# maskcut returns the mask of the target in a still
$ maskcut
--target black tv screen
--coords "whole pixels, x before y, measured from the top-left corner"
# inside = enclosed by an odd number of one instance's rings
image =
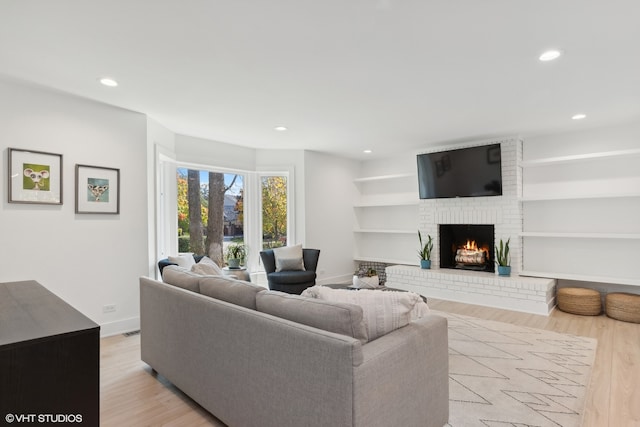
[[[467,197],[494,196],[502,195],[501,154],[500,144],[493,144],[431,153],[419,154],[417,160],[420,199]]]

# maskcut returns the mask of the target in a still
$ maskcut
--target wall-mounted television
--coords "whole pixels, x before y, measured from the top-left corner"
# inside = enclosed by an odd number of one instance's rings
[[[468,197],[498,196],[502,194],[501,153],[500,144],[486,145],[421,154],[417,155],[417,161],[420,199]]]

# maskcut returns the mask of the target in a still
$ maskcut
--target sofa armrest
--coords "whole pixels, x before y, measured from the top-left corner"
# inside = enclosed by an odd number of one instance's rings
[[[356,426],[387,426],[392,425],[434,427],[440,427],[448,422],[449,408],[448,347],[447,318],[435,315],[429,315],[363,346],[363,363],[356,368],[354,380],[354,417]]]

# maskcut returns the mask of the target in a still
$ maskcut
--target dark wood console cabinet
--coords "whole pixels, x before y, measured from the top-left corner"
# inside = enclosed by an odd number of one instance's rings
[[[66,425],[99,426],[99,326],[35,281],[0,283],[0,425],[13,420],[13,424],[22,422],[35,425]]]

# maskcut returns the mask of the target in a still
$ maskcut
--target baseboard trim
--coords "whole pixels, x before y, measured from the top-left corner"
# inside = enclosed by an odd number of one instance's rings
[[[140,317],[131,317],[133,318],[124,319],[117,321],[104,323],[100,325],[101,327],[100,334],[101,338],[104,338],[128,332],[135,331],[140,329]]]

